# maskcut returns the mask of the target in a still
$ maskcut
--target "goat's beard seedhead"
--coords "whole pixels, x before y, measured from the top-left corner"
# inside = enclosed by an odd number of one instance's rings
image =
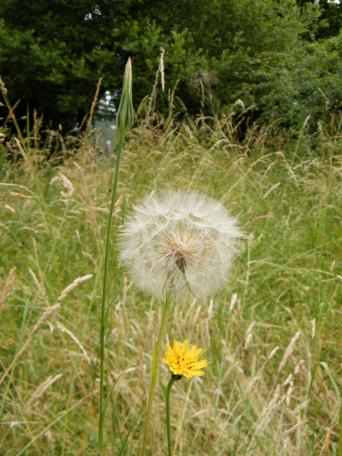
[[[124,226],[121,234],[120,243],[121,251],[120,255],[122,263],[127,267],[132,279],[139,288],[159,298],[169,294],[179,297],[189,294],[197,298],[205,298],[211,295],[223,287],[227,280],[232,261],[237,251],[238,240],[242,235],[235,219],[230,216],[222,204],[203,195],[193,192],[165,192],[158,195],[150,195],[140,204],[136,208]]]

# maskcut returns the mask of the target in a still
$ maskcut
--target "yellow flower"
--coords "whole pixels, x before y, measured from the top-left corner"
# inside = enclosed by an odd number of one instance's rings
[[[195,376],[200,376],[204,375],[203,369],[207,367],[207,360],[199,358],[204,350],[195,346],[191,346],[187,340],[183,343],[174,341],[173,346],[168,347],[164,356],[163,361],[169,368],[173,375],[179,376],[183,376],[187,378],[191,378]]]

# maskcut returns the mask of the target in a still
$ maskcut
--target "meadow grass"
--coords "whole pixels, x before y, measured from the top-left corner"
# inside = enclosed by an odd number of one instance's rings
[[[113,212],[113,252],[109,276],[108,324],[105,336],[107,380],[105,394],[105,455],[136,455],[141,441],[145,401],[150,379],[150,368],[155,334],[161,315],[160,304],[137,291],[124,270],[117,266],[115,240],[117,230],[134,204],[148,192],[163,189],[197,190],[220,200],[239,221],[245,235],[241,252],[226,288],[207,304],[192,303],[174,306],[168,333],[169,339],[186,340],[205,348],[209,365],[205,376],[191,381],[181,380],[174,385],[171,422],[175,455],[304,456],[337,454],[338,426],[341,405],[342,299],[342,158],[339,154],[342,141],[339,137],[322,139],[320,153],[311,153],[306,144],[297,144],[291,148],[280,139],[267,137],[267,133],[252,134],[242,145],[234,142],[224,124],[187,124],[177,129],[170,127],[164,131],[143,127],[134,129],[122,158],[117,200]],[[40,165],[36,151],[31,151],[20,164],[2,166],[0,185],[0,454],[8,456],[28,455],[97,455],[99,376],[99,316],[101,309],[103,255],[111,182],[111,172],[107,159],[96,156],[93,146],[85,141],[78,154],[56,167]],[[163,390],[170,376],[164,366],[152,413],[153,445],[149,455],[166,455]]]

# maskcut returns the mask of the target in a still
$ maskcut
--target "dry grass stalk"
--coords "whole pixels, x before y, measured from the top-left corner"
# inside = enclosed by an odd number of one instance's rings
[[[86,128],[86,133],[90,133],[89,132],[91,129],[93,119],[97,103],[98,97],[99,99],[100,90],[102,83],[102,78],[100,78],[98,79],[95,92],[92,102],[87,121]]]
[[[3,308],[8,297],[15,287],[16,279],[16,268],[12,268],[9,273],[7,277],[5,279],[0,285],[0,310]]]
[[[31,407],[32,407],[33,403],[37,401],[47,390],[50,386],[60,379],[63,375],[64,374],[58,374],[54,376],[49,376],[44,382],[39,385],[33,393],[30,398],[25,404],[25,408],[28,412]]]
[[[290,342],[279,365],[278,370],[278,374],[283,369],[287,362],[287,361],[291,356],[293,352],[297,341],[300,337],[302,333],[300,332],[302,331],[298,331],[293,337]]]
[[[86,274],[86,275],[78,277],[70,284],[65,288],[63,290],[57,300],[58,303],[62,302],[72,291],[80,285],[90,280],[93,276],[93,274]]]
[[[34,326],[22,347],[19,350],[14,357],[10,365],[9,365],[0,379],[0,386],[4,381],[10,373],[15,366],[18,360],[23,354],[30,345],[33,336],[43,323],[49,319],[59,308],[60,306],[59,304],[55,304],[45,310],[45,311]]]
[[[62,173],[59,173],[59,174],[52,178],[50,182],[51,184],[60,182],[64,189],[61,193],[62,197],[66,199],[70,198],[73,194],[75,190],[74,186],[69,178]]]
[[[67,334],[75,343],[80,349],[83,355],[89,365],[91,364],[91,360],[87,352],[77,337],[67,328],[61,323],[57,321],[56,325],[58,329],[62,332]]]

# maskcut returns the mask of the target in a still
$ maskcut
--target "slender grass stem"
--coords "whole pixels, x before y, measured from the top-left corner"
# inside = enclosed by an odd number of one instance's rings
[[[147,444],[148,437],[150,429],[150,419],[152,408],[153,400],[158,379],[160,359],[161,343],[164,337],[165,333],[166,325],[169,313],[170,302],[170,298],[166,296],[162,309],[162,313],[158,336],[154,348],[152,357],[151,378],[144,419],[143,437],[141,449],[140,448],[139,456],[144,456]]]

